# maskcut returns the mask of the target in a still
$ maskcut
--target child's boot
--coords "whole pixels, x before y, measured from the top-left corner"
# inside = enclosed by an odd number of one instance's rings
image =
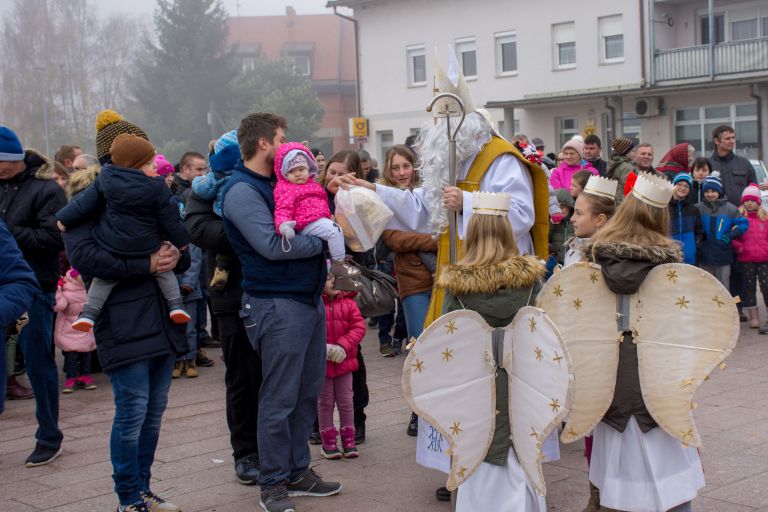
[[[341,435],[343,458],[356,458],[360,455],[355,445],[355,428],[352,426],[346,426],[341,428]]]
[[[334,276],[339,277],[354,278],[360,276],[360,270],[352,265],[349,264],[344,261],[336,260],[332,260],[330,271]]]
[[[168,304],[170,311],[169,315],[173,322],[178,324],[182,324],[187,323],[191,320],[191,316],[185,311],[181,297],[177,299],[168,301]]]
[[[748,308],[749,322],[750,328],[756,329],[760,327],[759,316],[759,312],[757,307]]]
[[[320,451],[323,457],[330,460],[337,460],[342,458],[342,454],[338,447],[337,440],[338,432],[334,427],[330,427],[320,432],[322,443]]]
[[[97,386],[90,375],[84,375],[80,377],[79,376],[78,380],[85,390],[93,390],[97,389]]]
[[[210,284],[210,288],[216,290],[223,290],[227,283],[229,274],[229,271],[218,267],[216,267],[212,278]]]
[[[77,384],[77,380],[74,378],[67,378],[62,389],[62,393],[64,394],[68,394],[73,393],[75,389]]]
[[[75,322],[72,323],[71,327],[76,330],[83,332],[90,332],[92,329],[100,313],[100,309],[89,305],[85,304],[82,311]]]

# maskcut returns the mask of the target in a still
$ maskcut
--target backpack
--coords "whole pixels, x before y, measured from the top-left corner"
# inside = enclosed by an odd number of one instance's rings
[[[354,299],[363,317],[375,317],[387,314],[394,311],[399,297],[396,287],[396,282],[395,278],[385,273],[378,270],[369,269],[354,262],[354,261],[347,262],[353,265],[360,270],[360,276],[354,278],[362,285]]]

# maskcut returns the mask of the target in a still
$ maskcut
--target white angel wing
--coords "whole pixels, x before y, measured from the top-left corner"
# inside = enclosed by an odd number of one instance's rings
[[[710,274],[696,267],[677,263],[657,266],[646,277],[638,292],[638,313],[633,323],[638,347],[639,376],[645,405],[657,423],[670,435],[680,440],[683,444],[700,447],[701,439],[694,423],[692,399],[695,392],[707,377],[733,350],[739,337],[740,327],[735,301],[724,286]]]
[[[402,383],[405,396],[413,411],[432,425],[449,441],[452,463],[446,486],[451,491],[466,480],[483,460],[491,443],[495,429],[495,365],[492,354],[491,329],[478,313],[466,310],[457,310],[442,316],[436,320],[424,331],[410,351],[405,363]]]
[[[506,331],[504,347],[503,366],[509,374],[509,415],[513,444],[519,461],[532,484],[541,496],[546,495],[546,486],[541,466],[543,442],[560,424],[568,412],[572,400],[574,380],[570,358],[563,339],[557,328],[543,310],[529,306],[520,309]]]
[[[619,355],[619,343],[621,335],[616,323],[616,296],[607,288],[599,266],[580,263],[569,266],[552,276],[537,296],[537,306],[543,309],[552,320],[563,337],[572,361],[575,381],[574,398],[567,424],[561,438],[562,442],[570,443],[588,435],[599,422],[611,404],[615,389]]]

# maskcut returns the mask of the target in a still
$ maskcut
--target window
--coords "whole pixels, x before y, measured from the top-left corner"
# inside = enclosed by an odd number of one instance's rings
[[[385,131],[376,131],[377,140],[379,148],[379,162],[384,162],[386,153],[394,144],[393,130],[387,130]]]
[[[763,17],[762,20],[762,37],[768,37],[768,17]]]
[[[243,73],[246,73],[255,69],[256,59],[256,55],[241,55],[241,64]]]
[[[464,77],[468,79],[477,78],[477,73],[476,46],[474,38],[468,38],[456,40],[456,49],[457,55]]]
[[[421,86],[425,86],[427,82],[426,63],[426,55],[424,46],[406,47],[408,67],[408,83],[410,87]]]
[[[622,15],[607,16],[598,19],[600,39],[600,61],[603,63],[610,63],[623,62],[624,58],[624,47],[623,30]]]
[[[293,61],[294,65],[294,69],[297,75],[307,77],[311,76],[311,59],[310,55],[306,54],[294,54],[289,56]]]
[[[622,117],[622,122],[623,136],[632,140],[635,145],[640,144],[641,134],[641,121],[634,112],[623,112]]]
[[[566,118],[558,118],[559,128],[559,147],[561,147],[575,135],[580,134],[579,129],[579,122],[578,118],[568,117]]]
[[[751,19],[747,19],[734,21],[730,23],[731,36],[730,41],[738,41],[758,38],[758,21],[756,17]]]
[[[713,150],[712,137],[712,130],[718,126],[725,124],[734,127],[736,132],[736,148],[735,153],[748,158],[756,158],[760,146],[757,134],[757,110],[755,103],[734,105],[723,105],[704,107],[694,107],[675,110],[675,144],[686,142],[693,145],[698,155],[706,154]]]
[[[552,25],[552,32],[555,69],[565,69],[574,68],[576,64],[575,22],[570,22]]]
[[[496,63],[496,72],[497,76],[505,76],[517,73],[517,45],[515,32],[495,33]]]
[[[725,18],[724,14],[714,14],[714,33],[715,39],[714,44],[719,44],[725,42]],[[701,44],[705,45],[709,44],[709,20],[708,16],[702,16],[700,19],[700,24]]]

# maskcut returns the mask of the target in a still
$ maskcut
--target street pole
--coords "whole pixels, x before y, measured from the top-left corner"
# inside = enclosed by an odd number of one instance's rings
[[[48,121],[48,106],[47,77],[45,72],[45,68],[41,66],[37,66],[33,70],[40,72],[43,78],[43,110],[44,126],[45,148],[45,155],[50,156],[49,128]]]

